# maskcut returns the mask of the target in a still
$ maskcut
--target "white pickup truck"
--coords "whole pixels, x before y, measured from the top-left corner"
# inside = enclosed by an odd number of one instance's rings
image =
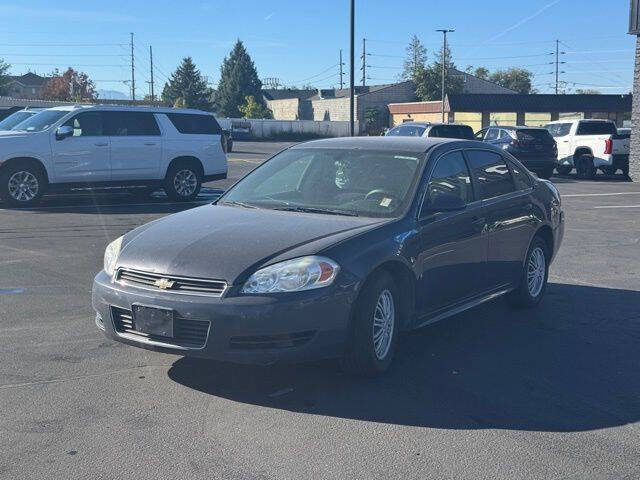
[[[579,178],[593,178],[599,168],[604,173],[610,175],[616,173],[618,169],[622,171],[623,175],[628,176],[629,170],[629,136],[619,134],[613,121],[592,119],[587,120],[555,121],[545,125],[557,142],[558,156],[558,173],[567,175],[574,167]]]

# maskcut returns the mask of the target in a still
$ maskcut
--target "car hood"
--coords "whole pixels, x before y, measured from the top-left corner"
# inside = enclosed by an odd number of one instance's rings
[[[138,228],[125,236],[117,266],[168,275],[221,279],[231,283],[242,281],[259,267],[279,261],[304,255],[312,255],[335,243],[386,222],[388,219],[340,216],[213,205],[208,205],[169,216]]]

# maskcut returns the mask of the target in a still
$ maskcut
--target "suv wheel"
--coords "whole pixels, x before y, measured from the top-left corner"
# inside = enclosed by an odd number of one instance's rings
[[[521,275],[519,287],[507,295],[507,299],[511,305],[517,308],[528,308],[536,306],[541,300],[546,290],[548,276],[550,252],[547,244],[540,236],[536,235],[530,245]]]
[[[171,167],[167,173],[164,188],[165,192],[170,199],[176,201],[190,201],[195,199],[199,193],[201,188],[202,176],[199,169],[192,164],[187,164],[181,163]]]
[[[44,192],[46,182],[44,173],[40,167],[32,164],[10,166],[0,173],[0,196],[9,206],[32,206],[38,203]]]
[[[573,168],[574,167],[568,166],[559,166],[555,169],[557,170],[558,174],[563,175],[569,175],[571,172]]]
[[[537,174],[540,178],[545,179],[547,180],[551,178],[553,174],[553,168],[549,168],[551,169],[540,170]]]
[[[387,370],[392,361],[398,336],[400,319],[400,298],[392,278],[386,273],[380,273],[367,283],[355,307],[354,322],[351,342],[342,360],[343,368],[348,372],[360,375],[378,375]]]
[[[583,154],[578,157],[576,161],[576,172],[578,177],[582,179],[593,179],[596,173],[596,169],[593,162],[593,157],[587,154]]]

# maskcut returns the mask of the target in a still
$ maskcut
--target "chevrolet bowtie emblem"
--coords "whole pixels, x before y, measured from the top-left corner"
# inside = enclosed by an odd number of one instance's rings
[[[164,278],[160,278],[154,282],[155,287],[166,290],[166,289],[170,289],[174,286],[175,282],[171,280]]]

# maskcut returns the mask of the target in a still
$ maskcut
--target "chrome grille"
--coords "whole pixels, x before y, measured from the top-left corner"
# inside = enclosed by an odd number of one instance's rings
[[[201,279],[197,278],[183,277],[138,271],[129,269],[119,269],[116,278],[118,282],[140,286],[153,289],[164,290],[179,293],[198,295],[222,296],[227,287],[227,283],[222,280]]]
[[[119,333],[165,343],[179,346],[185,348],[203,348],[206,342],[207,337],[210,325],[209,321],[196,320],[186,319],[176,316],[174,323],[174,337],[165,337],[146,334],[135,330],[135,324],[131,310],[122,309],[117,307],[112,307],[112,316],[115,330]]]

